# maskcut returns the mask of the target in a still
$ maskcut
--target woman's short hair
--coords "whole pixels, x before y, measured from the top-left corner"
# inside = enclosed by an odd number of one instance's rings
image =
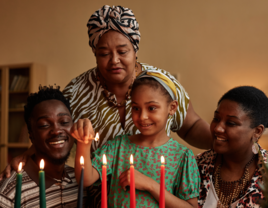
[[[240,86],[234,88],[230,90],[222,96],[218,103],[218,105],[220,104],[222,100],[229,100],[237,102],[246,113],[251,120],[251,128],[257,127],[259,125],[264,125],[264,127],[268,127],[268,99],[266,95],[260,90],[252,86]]]

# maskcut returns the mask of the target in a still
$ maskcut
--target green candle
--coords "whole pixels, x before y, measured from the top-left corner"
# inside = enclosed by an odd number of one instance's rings
[[[15,206],[13,207],[17,208],[20,208],[21,202],[21,194],[22,178],[21,170],[22,168],[22,163],[20,162],[18,169],[17,179],[16,182],[16,186],[15,201]]]
[[[39,194],[40,202],[40,208],[46,208],[46,201],[45,186],[45,172],[43,171],[44,167],[44,160],[42,159],[40,163],[39,179],[39,184],[40,196]]]

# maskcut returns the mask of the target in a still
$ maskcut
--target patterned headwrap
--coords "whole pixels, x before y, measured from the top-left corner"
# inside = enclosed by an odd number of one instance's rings
[[[158,82],[165,88],[170,95],[173,100],[177,100],[177,94],[176,87],[172,80],[163,74],[158,72],[144,71],[143,71],[135,78],[138,79],[139,79],[147,77],[155,79]]]
[[[115,6],[111,7],[107,5],[105,5],[95,12],[90,18],[87,24],[88,30],[89,40],[89,44],[92,48],[92,49],[95,54],[96,45],[98,44],[99,40],[104,33],[111,29],[117,31],[121,33],[129,39],[132,44],[134,48],[135,52],[137,52],[139,48],[140,37],[139,26],[138,22],[137,22],[133,13],[129,8],[125,8],[121,6]]]

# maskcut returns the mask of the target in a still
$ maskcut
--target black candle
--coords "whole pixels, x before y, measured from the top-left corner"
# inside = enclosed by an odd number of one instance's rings
[[[81,173],[79,186],[78,197],[77,202],[77,206],[78,208],[82,208],[83,204],[83,186],[84,170],[84,159],[82,155],[80,158],[81,169]]]

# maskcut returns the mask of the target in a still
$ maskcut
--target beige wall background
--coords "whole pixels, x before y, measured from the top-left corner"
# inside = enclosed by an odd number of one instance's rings
[[[86,23],[92,13],[105,4],[111,5],[121,5],[132,9],[140,25],[141,38],[140,49],[138,53],[138,61],[153,65],[179,75],[179,80],[189,94],[196,112],[205,120],[210,123],[218,100],[228,89],[240,85],[252,85],[261,89],[268,95],[268,0],[262,0],[255,1],[249,0],[228,0],[222,1],[208,0],[198,1],[172,0],[137,0],[133,1],[127,0],[81,0],[77,1],[69,0],[26,0],[22,1],[16,0],[9,1],[5,0],[0,0],[0,65],[30,62],[35,62],[45,65],[47,69],[48,84],[55,84],[60,85],[62,90],[72,78],[95,66],[95,59],[88,44],[87,30]],[[267,135],[264,135],[260,143],[268,149]],[[194,154],[203,151],[193,147]]]

